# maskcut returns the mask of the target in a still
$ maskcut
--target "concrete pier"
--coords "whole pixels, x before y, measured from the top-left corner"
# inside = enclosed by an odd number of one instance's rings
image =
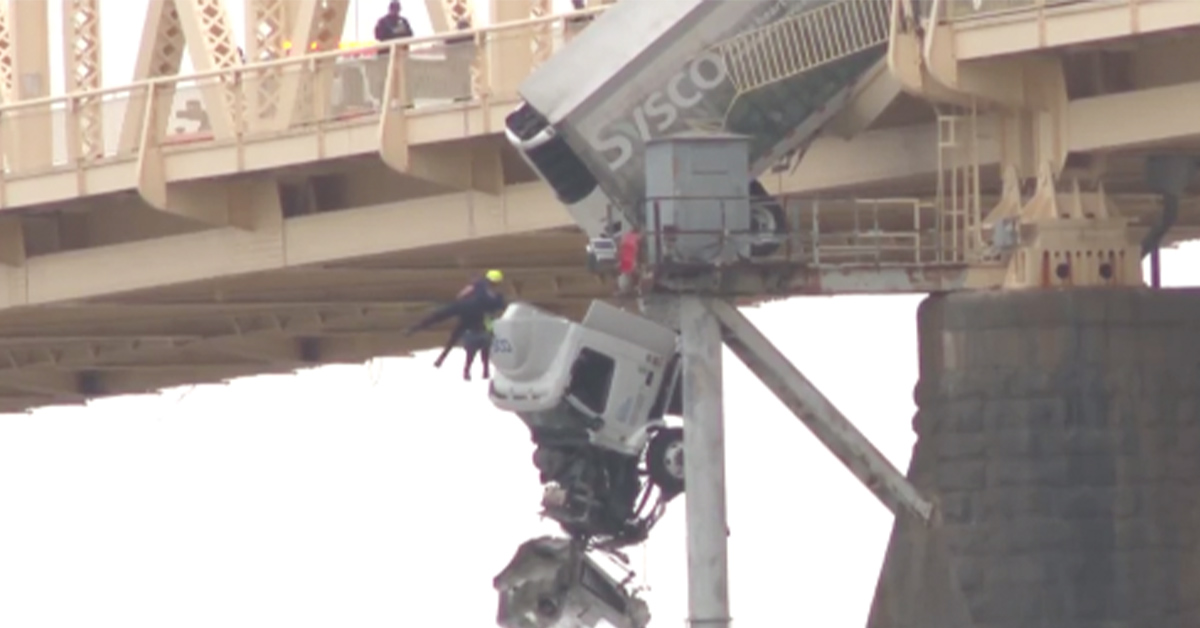
[[[1078,290],[1069,291],[960,294],[928,298],[919,309],[920,381],[915,391],[919,410],[913,424],[918,438],[908,476],[940,506],[952,587],[965,603],[972,628],[1196,628],[1200,619],[1200,290]],[[928,572],[927,548],[915,547],[912,520],[897,521],[868,624],[871,628],[961,628],[928,615],[939,604],[928,596],[946,594],[923,585],[944,576]]]

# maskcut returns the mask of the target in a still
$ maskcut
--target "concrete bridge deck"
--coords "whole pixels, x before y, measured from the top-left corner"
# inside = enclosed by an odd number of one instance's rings
[[[577,315],[590,299],[611,296],[611,287],[583,270],[582,239],[558,204],[500,136],[504,116],[516,105],[519,80],[579,28],[579,18],[595,10],[410,41],[407,54],[319,53],[0,106],[0,140],[8,158],[0,186],[0,412],[179,385],[404,353],[438,343],[437,333],[404,338],[399,333],[423,308],[449,297],[469,274],[492,266],[505,269],[511,295]],[[1200,68],[1170,62],[1200,52],[1197,38],[1177,36],[1200,25],[1200,12],[1166,0],[1101,3],[1033,2],[1023,8],[984,2],[977,13],[943,15],[947,35],[924,52],[942,76],[953,75],[965,94],[984,76],[1032,95],[1042,88],[1027,63],[1050,58],[1061,67],[1062,101],[1039,103],[1028,122],[1042,131],[1014,130],[1010,119],[981,104],[978,114],[954,118],[974,124],[970,151],[986,208],[1000,203],[1000,163],[1013,163],[1013,152],[1055,152],[1067,162],[1068,171],[1099,181],[1123,213],[1148,225],[1160,212],[1141,171],[1148,153],[1200,151],[1200,120],[1192,112],[1200,97]],[[905,77],[903,50],[893,45],[890,63],[864,82],[853,104],[809,150],[798,166],[784,164],[763,181],[783,198],[792,222],[784,255],[796,271],[779,294],[926,291],[997,285],[1003,270],[974,263],[967,250],[936,260],[920,227],[936,219],[939,180],[947,175],[946,123]],[[1200,226],[1200,207],[1188,197],[1171,239],[1192,238]],[[29,128],[49,129],[54,141],[37,148],[26,139]]]

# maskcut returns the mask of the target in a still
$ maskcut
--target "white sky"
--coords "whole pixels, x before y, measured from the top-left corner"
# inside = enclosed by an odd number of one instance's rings
[[[493,410],[486,398],[486,383],[459,380],[459,353],[439,372],[428,353],[363,366],[327,367],[292,376],[265,376],[232,383],[96,402],[85,408],[50,409],[0,418],[0,626],[15,628],[119,626],[123,628],[397,626],[465,628],[493,626],[496,598],[490,582],[523,540],[557,529],[536,519],[540,494],[527,431],[518,418]],[[725,357],[732,612],[737,625],[860,628],[865,621],[892,518],[728,352]],[[750,316],[899,467],[905,468],[911,447],[912,390],[916,379],[915,297],[801,298],[748,311]],[[632,552],[658,626],[682,626],[687,612],[683,518],[685,496],[675,503],[644,549]],[[106,74],[110,85],[130,75],[145,0],[105,0]],[[1164,254],[1164,279],[1171,285],[1194,284],[1198,248]],[[363,1],[358,24],[368,34],[383,0]],[[421,2],[407,0],[415,29],[428,28]],[[240,2],[230,2],[231,13],[240,20]]]

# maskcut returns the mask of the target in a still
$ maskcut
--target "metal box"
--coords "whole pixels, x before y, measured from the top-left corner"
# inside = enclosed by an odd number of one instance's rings
[[[746,137],[724,134],[686,133],[648,142],[645,155],[647,191],[645,208],[647,260],[693,264],[716,264],[734,261],[747,252],[751,222],[748,186],[749,166],[748,155],[749,143]]]

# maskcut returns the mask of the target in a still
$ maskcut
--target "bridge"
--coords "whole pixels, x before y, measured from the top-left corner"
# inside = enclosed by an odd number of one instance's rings
[[[584,239],[559,203],[503,138],[504,117],[517,106],[520,81],[579,33],[606,5],[553,15],[547,0],[493,0],[491,25],[471,25],[472,7],[464,0],[428,0],[438,33],[376,48],[340,47],[348,1],[249,0],[246,37],[235,36],[222,0],[150,0],[132,84],[105,88],[100,73],[99,0],[65,1],[67,92],[51,96],[46,0],[20,0],[0,17],[0,150],[0,413],[49,405],[405,353],[435,345],[441,336],[401,334],[420,312],[452,295],[469,274],[492,266],[504,269],[509,294],[573,316],[614,287],[585,269]],[[1175,61],[1196,55],[1200,5],[1169,0],[918,2],[894,0],[887,15],[888,57],[856,87],[851,103],[802,155],[787,155],[763,182],[787,209],[789,229],[778,263],[788,264],[787,281],[745,287],[756,299],[807,294],[917,292],[1140,281],[1141,240],[1164,220],[1161,176],[1146,176],[1147,163],[1197,151],[1200,69]],[[1162,244],[1200,237],[1200,207],[1184,192]],[[992,232],[1007,225],[1037,232],[1032,247],[1001,255]],[[197,72],[178,75],[186,51]]]

